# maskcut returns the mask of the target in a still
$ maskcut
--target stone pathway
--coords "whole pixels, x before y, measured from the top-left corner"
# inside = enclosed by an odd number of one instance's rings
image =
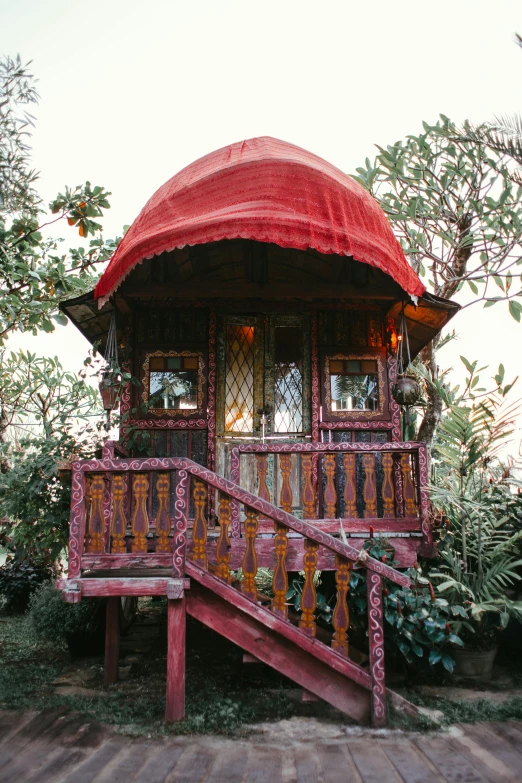
[[[448,733],[433,735],[409,734],[325,725],[314,719],[298,718],[258,727],[259,732],[246,741],[204,736],[171,737],[159,739],[131,738],[116,734],[111,728],[87,722],[78,714],[61,709],[40,712],[0,712],[0,783],[172,783],[336,783],[519,783],[522,779],[522,722],[486,723],[456,726]]]

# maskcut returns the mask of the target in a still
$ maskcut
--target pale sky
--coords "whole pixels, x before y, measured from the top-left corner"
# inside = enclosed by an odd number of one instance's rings
[[[265,0],[261,3],[231,0],[169,0],[98,0],[69,4],[56,0],[0,0],[0,52],[32,59],[41,97],[33,142],[35,167],[41,172],[39,190],[47,201],[66,185],[77,185],[88,179],[111,190],[111,208],[104,223],[107,237],[116,235],[124,224],[131,223],[153,192],[187,163],[217,148],[252,136],[269,135],[303,146],[349,173],[374,154],[374,144],[387,145],[421,129],[421,120],[435,121],[441,112],[458,122],[468,118],[476,122],[521,111],[522,51],[512,42],[515,30],[522,34],[522,2],[513,0],[415,0],[356,2],[349,0]],[[460,364],[459,353],[495,367],[502,360],[509,375],[522,375],[521,349],[522,325],[516,325],[502,304],[487,310],[472,308],[457,316],[453,323],[461,339],[440,353],[441,366]],[[71,325],[29,341],[27,337],[12,339],[13,347],[23,344],[43,354],[58,354],[69,368],[78,370],[88,344]],[[76,233],[62,229],[69,245],[79,244]]]

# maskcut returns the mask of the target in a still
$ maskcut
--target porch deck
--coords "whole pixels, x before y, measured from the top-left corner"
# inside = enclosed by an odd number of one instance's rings
[[[95,783],[122,781],[139,783],[244,783],[269,781],[273,783],[320,783],[372,783],[377,780],[398,783],[452,783],[464,780],[468,783],[515,783],[522,778],[522,722],[460,724],[451,735],[404,735],[391,732],[386,735],[368,731],[354,733],[340,724],[317,738],[318,722],[301,719],[297,730],[301,741],[292,738],[288,727],[275,725],[269,735],[259,734],[248,740],[233,740],[207,736],[171,737],[161,739],[131,738],[116,734],[111,728],[87,721],[79,715],[62,709],[40,712],[0,712],[0,783]]]

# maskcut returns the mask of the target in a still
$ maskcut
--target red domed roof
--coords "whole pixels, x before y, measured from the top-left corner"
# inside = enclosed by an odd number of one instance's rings
[[[322,253],[347,256],[380,269],[389,275],[410,295],[420,296],[426,289],[407,261],[382,209],[373,197],[351,178],[324,160],[294,145],[269,137],[260,137],[236,143],[211,153],[189,165],[159,188],[147,203],[121,242],[95,289],[95,298],[105,301],[134,267],[144,259],[178,248],[229,239],[245,238],[303,250],[313,248]]]

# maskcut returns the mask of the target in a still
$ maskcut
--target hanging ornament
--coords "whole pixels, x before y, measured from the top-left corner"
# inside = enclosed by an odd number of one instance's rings
[[[406,320],[403,306],[401,315],[400,332],[397,339],[398,343],[397,362],[398,375],[395,383],[392,389],[392,395],[395,401],[400,405],[405,407],[405,416],[406,424],[410,426],[410,421],[409,408],[417,403],[421,394],[420,386],[413,374],[406,371],[411,363],[411,359]]]
[[[107,423],[110,424],[110,413],[116,406],[118,402],[121,386],[121,372],[118,362],[118,354],[116,324],[116,313],[114,308],[112,312],[105,353],[104,356],[106,363],[100,374],[99,389],[104,409],[107,414]]]

